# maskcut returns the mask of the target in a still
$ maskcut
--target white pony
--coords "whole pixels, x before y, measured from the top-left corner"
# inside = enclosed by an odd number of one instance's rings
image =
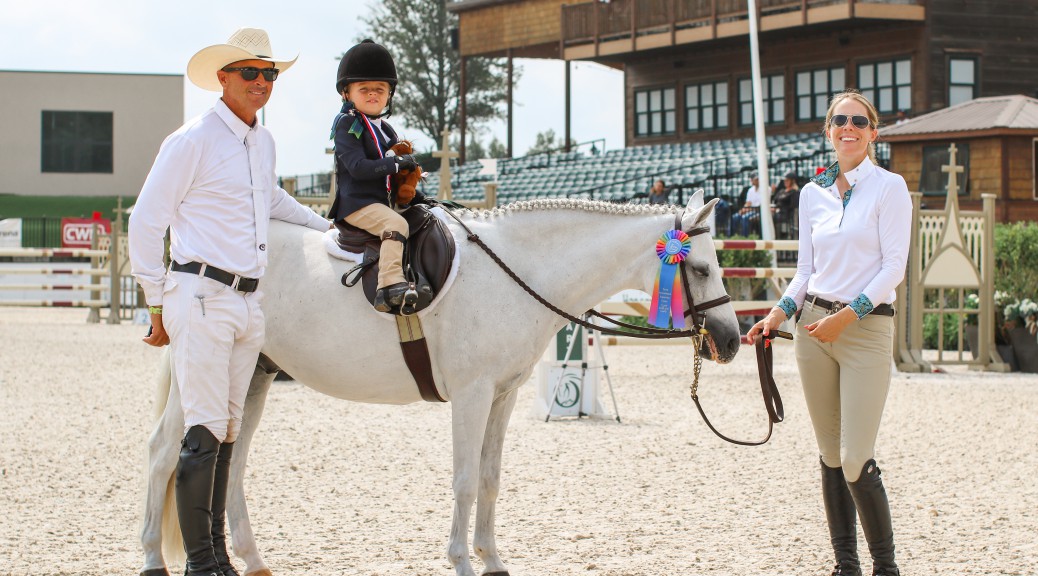
[[[458,576],[475,576],[467,542],[472,505],[477,503],[473,548],[484,565],[483,575],[508,575],[495,541],[494,522],[503,441],[519,386],[527,381],[540,357],[565,320],[535,301],[453,222],[449,224],[460,254],[460,269],[451,287],[420,314],[439,393],[451,402],[455,504],[447,554]],[[373,311],[359,287],[345,289],[338,280],[350,264],[328,256],[320,232],[274,222],[270,229],[271,258],[261,285],[268,336],[262,353],[306,386],[335,397],[361,402],[403,404],[421,400],[416,383],[402,360],[397,329],[391,316]],[[617,204],[561,199],[521,202],[488,211],[460,211],[459,218],[529,286],[557,307],[576,316],[625,289],[652,290],[660,265],[654,246],[663,233],[674,228],[679,207]],[[167,554],[181,553],[171,485],[183,431],[183,417],[167,354],[164,363],[159,409],[163,411],[149,444],[149,474],[142,537],[145,559],[143,576],[167,575],[162,551],[164,534]],[[242,481],[250,442],[259,421],[273,374],[260,363],[253,378],[231,467],[227,515],[234,553],[246,562],[246,575],[269,575],[250,528]],[[710,234],[693,235],[691,253],[684,262],[693,301],[702,303],[726,296]],[[715,361],[730,362],[740,345],[739,326],[732,306],[726,303],[706,310],[707,344]],[[685,232],[705,226],[716,200],[704,205],[701,191],[692,196],[680,219]]]

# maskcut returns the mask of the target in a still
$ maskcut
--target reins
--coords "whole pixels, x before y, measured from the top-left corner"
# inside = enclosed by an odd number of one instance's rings
[[[598,318],[627,330],[620,330],[591,323],[568,313],[549,302],[528,285],[451,210],[449,206],[443,203],[431,201],[446,208],[445,211],[467,232],[467,239],[481,248],[513,281],[538,302],[559,316],[588,330],[598,331],[603,334],[648,339],[670,339],[688,337],[692,339],[694,347],[694,367],[691,397],[705,423],[719,438],[734,444],[750,446],[762,445],[770,439],[774,424],[783,421],[784,410],[777,386],[772,375],[772,361],[771,340],[776,336],[793,339],[789,333],[775,330],[768,336],[758,340],[756,349],[758,368],[763,397],[769,417],[768,432],[764,439],[756,442],[735,440],[720,433],[710,422],[701,405],[698,396],[699,377],[702,365],[701,346],[708,332],[705,327],[705,310],[730,302],[731,298],[728,294],[697,305],[693,299],[685,266],[679,266],[682,287],[687,303],[684,315],[691,318],[693,326],[688,330],[676,330],[634,325],[607,317],[592,309],[586,312],[586,316]],[[709,227],[701,226],[692,229],[686,233],[691,237],[709,232]],[[683,211],[678,211],[675,216],[675,229],[680,230]]]

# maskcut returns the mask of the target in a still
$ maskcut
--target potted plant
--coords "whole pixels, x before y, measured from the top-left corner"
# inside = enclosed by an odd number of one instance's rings
[[[994,282],[996,290],[996,328],[1012,347],[1014,357],[1021,371],[1038,373],[1038,305],[1035,301],[1038,296],[1038,224],[1031,222],[1019,222],[1012,224],[1000,224],[995,227],[995,267]]]
[[[1027,297],[1021,300],[1014,300],[1003,308],[1004,326],[1007,337],[1012,346],[1015,358],[1020,370],[1024,372],[1038,373],[1038,304]]]

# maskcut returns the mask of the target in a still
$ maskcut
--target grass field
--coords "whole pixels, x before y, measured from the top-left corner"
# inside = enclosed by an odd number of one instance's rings
[[[109,219],[113,218],[117,203],[117,197],[113,196],[22,196],[5,194],[0,196],[0,219],[9,218],[31,218],[92,217],[94,211],[100,211],[102,218]],[[124,209],[134,202],[135,198],[123,197],[123,203]]]

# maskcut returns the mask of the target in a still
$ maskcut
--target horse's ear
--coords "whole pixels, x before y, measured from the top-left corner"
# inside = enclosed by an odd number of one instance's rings
[[[704,199],[705,191],[701,188],[697,188],[690,197],[686,207],[686,212],[692,212],[704,206]]]
[[[687,231],[700,226],[709,225],[708,219],[719,199],[715,198],[708,202],[704,206],[703,199],[704,193],[703,189],[698,189],[691,197],[687,203],[685,212],[682,219],[682,228]]]

